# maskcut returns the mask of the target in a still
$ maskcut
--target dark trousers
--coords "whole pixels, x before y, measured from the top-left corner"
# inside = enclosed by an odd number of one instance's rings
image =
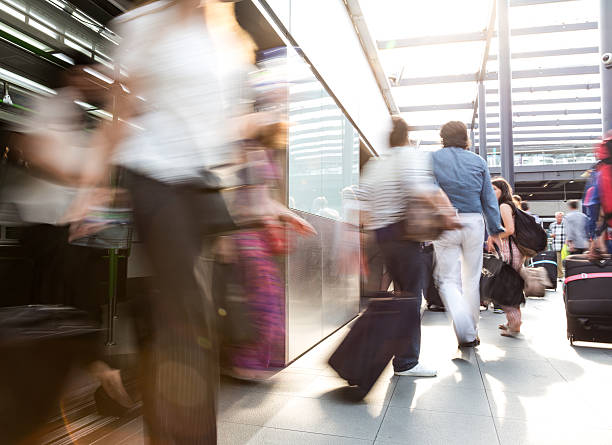
[[[206,234],[215,230],[215,225],[230,218],[218,192],[207,193],[184,187],[173,186],[128,172],[126,176],[126,185],[132,196],[136,229],[144,245],[154,273],[154,288],[134,306],[141,352],[144,416],[151,442],[155,444],[216,444],[216,402],[219,382],[217,341],[212,320],[212,303],[203,293],[194,269],[201,254]]]
[[[393,361],[394,370],[398,372],[410,369],[417,365],[420,353],[421,333],[420,307],[424,288],[427,283],[425,278],[428,272],[421,243],[403,240],[399,239],[398,228],[395,224],[376,230],[376,235],[379,245],[385,259],[385,264],[393,280],[395,290],[401,291],[415,297],[415,304],[406,305],[402,315],[403,323],[403,331],[400,336],[403,340],[399,345]]]

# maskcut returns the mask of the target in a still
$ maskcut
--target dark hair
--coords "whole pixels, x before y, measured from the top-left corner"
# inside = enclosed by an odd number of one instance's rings
[[[515,205],[513,201],[512,190],[511,186],[505,179],[501,177],[496,178],[492,179],[492,184],[496,187],[501,190],[501,194],[498,200],[498,202],[500,205],[504,203],[509,205],[513,208],[515,208]]]
[[[398,116],[392,116],[392,130],[389,137],[389,141],[390,147],[399,147],[404,146],[408,144],[408,139],[409,127],[405,120]]]
[[[458,147],[466,149],[471,145],[468,137],[466,125],[462,122],[458,121],[450,121],[442,126],[440,133],[442,139],[443,147]]]
[[[524,211],[528,211],[529,209],[529,205],[527,201],[521,201],[521,205],[520,205],[522,210]]]
[[[579,204],[577,200],[572,200],[568,202],[568,207],[573,210],[577,210],[579,206]]]
[[[516,194],[514,194],[513,197],[513,199],[520,203],[522,202],[522,199],[520,195]]]

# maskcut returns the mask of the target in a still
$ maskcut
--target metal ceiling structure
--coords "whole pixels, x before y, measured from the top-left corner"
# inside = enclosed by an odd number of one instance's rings
[[[509,156],[503,173],[516,178],[518,191],[524,188],[522,168],[542,168],[543,180],[555,181],[558,172],[573,164],[585,169],[595,161],[591,147],[602,135],[602,91],[600,67],[600,0],[474,0],[467,9],[462,2],[432,0],[425,5],[389,0],[361,0],[362,9],[372,35],[376,38],[379,57],[388,77],[394,79],[392,91],[401,114],[413,127],[412,138],[432,148],[440,145],[438,130],[448,120],[461,120],[472,129],[475,152],[480,150],[494,172],[500,172],[504,150]],[[550,189],[539,194],[527,188],[529,199],[551,199]],[[571,189],[579,188],[583,179],[579,175],[573,180]],[[510,128],[504,129],[503,122],[507,115]],[[517,168],[516,176],[508,169],[510,165]],[[502,25],[506,19],[510,29],[504,30]],[[508,79],[503,79],[503,70],[508,69]],[[507,44],[502,43],[504,35],[510,36]],[[528,181],[530,185],[537,187],[537,181]],[[511,139],[504,139],[504,133],[511,135]],[[509,6],[506,18],[503,8]]]

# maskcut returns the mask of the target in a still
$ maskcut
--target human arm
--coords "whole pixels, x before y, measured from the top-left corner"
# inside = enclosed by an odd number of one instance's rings
[[[480,196],[481,204],[485,218],[488,232],[493,236],[504,232],[504,229],[501,225],[501,217],[498,203],[491,183],[491,179],[489,171],[485,161],[481,159],[483,170],[483,182]]]
[[[501,217],[505,231],[499,234],[500,239],[505,239],[509,237],[514,234],[515,230],[514,217],[514,213],[512,207],[508,204],[505,203],[500,205],[500,211]]]
[[[575,241],[580,240],[580,237],[578,233],[577,226],[579,221],[574,220],[573,211],[571,215],[567,215],[566,219],[565,228],[565,237],[566,243],[572,251],[574,246]]]

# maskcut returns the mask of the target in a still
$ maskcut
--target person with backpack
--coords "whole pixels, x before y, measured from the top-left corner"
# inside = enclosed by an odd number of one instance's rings
[[[511,185],[503,178],[499,177],[492,180],[492,186],[498,201],[503,226],[506,231],[499,235],[501,241],[500,251],[503,260],[509,264],[518,272],[523,266],[525,258],[519,249],[519,247],[514,238],[515,232],[515,218],[517,211],[516,205],[513,200]],[[520,307],[508,306],[503,305],[502,309],[506,315],[507,323],[499,326],[501,336],[515,337],[520,334],[520,328],[522,323]],[[490,237],[487,244],[490,252],[494,251],[493,241]]]

